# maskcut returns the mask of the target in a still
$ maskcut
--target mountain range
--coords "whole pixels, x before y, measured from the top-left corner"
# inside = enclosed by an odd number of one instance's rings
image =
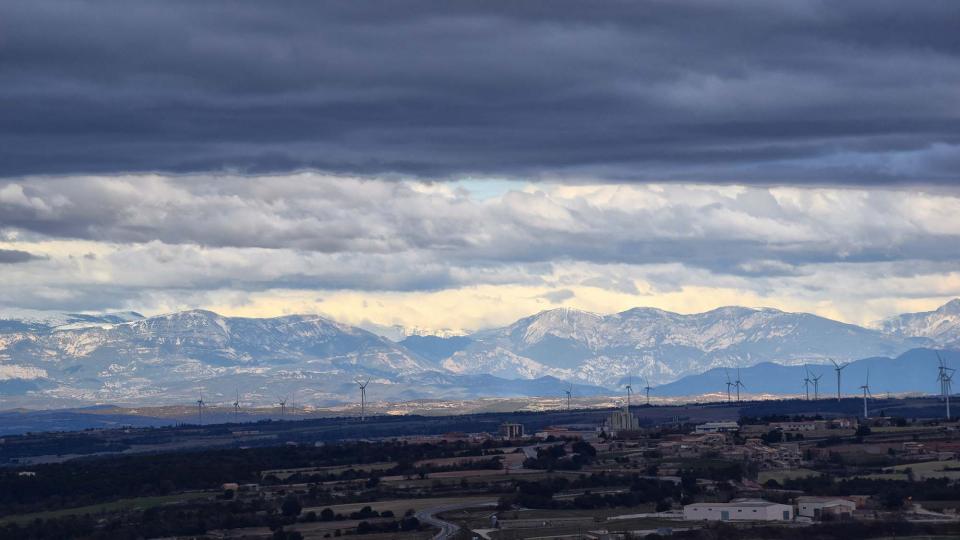
[[[837,380],[835,366],[829,363],[790,366],[766,362],[740,369],[716,368],[654,388],[650,396],[666,397],[719,394],[720,399],[726,399],[726,381],[734,381],[739,377],[743,384],[742,393],[747,396],[766,394],[785,396],[805,396],[808,389],[810,397],[833,398],[837,393]],[[884,357],[871,357],[851,362],[841,370],[841,394],[845,397],[862,395],[861,385],[869,384],[871,395],[882,397],[889,393],[903,394],[908,393],[936,394],[940,392],[937,367],[941,358],[951,365],[960,365],[960,351],[953,350],[939,351],[921,348],[908,351],[894,358]],[[731,392],[735,399],[735,388],[731,387]],[[810,383],[805,384],[804,379],[810,379]]]
[[[960,343],[960,301],[954,300],[932,312],[900,315],[867,328],[804,313],[790,313],[768,308],[727,307],[687,316],[651,308],[637,308],[606,316],[564,308],[542,312],[506,326],[463,336],[410,335],[399,342],[315,315],[298,315],[270,318],[225,317],[209,311],[194,310],[147,318],[133,312],[92,315],[0,309],[0,396],[5,405],[53,406],[98,403],[153,404],[191,402],[203,393],[205,401],[232,402],[240,389],[241,401],[265,405],[285,398],[303,403],[328,405],[355,400],[357,378],[370,379],[369,399],[395,401],[430,398],[457,399],[558,394],[572,382],[578,395],[598,395],[620,385],[630,377],[647,377],[653,385],[664,385],[724,367],[747,367],[765,363],[793,366],[880,357],[895,358],[915,348],[957,348]]]
[[[954,299],[934,311],[904,314],[886,319],[871,325],[885,334],[903,337],[919,337],[928,338],[939,345],[951,348],[960,348],[960,299]]]

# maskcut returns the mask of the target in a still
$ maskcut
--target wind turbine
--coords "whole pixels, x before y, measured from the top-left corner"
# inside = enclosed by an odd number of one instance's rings
[[[650,406],[650,391],[652,388],[649,384],[649,379],[645,376],[644,375],[645,384],[644,388],[646,395],[646,405]]]
[[[287,398],[282,398],[278,397],[278,403],[280,407],[281,410],[280,415],[282,419],[285,415],[286,409]]]
[[[841,399],[841,373],[842,369],[843,369],[849,365],[849,363],[845,363],[841,365],[837,364],[833,359],[830,360],[835,367],[837,378],[837,400],[840,401]]]
[[[728,402],[732,401],[731,400],[731,388],[734,384],[735,383],[731,382],[728,369],[725,368],[726,378],[727,378],[726,382],[727,390]]]
[[[810,398],[809,387],[812,382],[810,376],[809,371],[806,366],[804,366],[806,375],[804,379],[803,378],[803,383],[805,388],[806,398],[809,402]]]
[[[233,403],[235,414],[235,421],[239,424],[240,402],[239,389],[237,389],[236,392],[236,398],[234,403]]]
[[[814,385],[814,400],[818,400],[819,398],[819,382],[823,375],[824,374],[822,374],[812,377],[812,381]]]
[[[863,390],[864,418],[867,419],[869,418],[868,414],[867,401],[868,395],[872,397],[869,387],[869,369],[867,372],[865,384],[859,387]]]
[[[631,402],[632,388],[632,376],[628,379],[628,383],[625,387],[627,392],[627,410],[629,411],[631,405],[630,400]]]
[[[358,385],[360,389],[361,393],[361,422],[365,422],[365,392],[366,388],[369,383],[369,379],[362,381],[359,379],[355,379],[355,381]]]
[[[947,420],[951,420],[950,403],[950,396],[952,392],[951,386],[954,369],[948,367],[938,352],[936,354],[939,362],[938,371],[938,380],[941,386],[941,397],[945,400],[946,410],[946,416]]]
[[[571,411],[571,399],[572,389],[573,389],[572,385],[568,385],[568,388],[564,390],[566,397],[567,412]]]
[[[738,367],[737,372],[737,378],[733,385],[736,387],[737,402],[740,402],[740,389],[745,387],[742,382],[740,374],[740,370]]]
[[[199,398],[196,402],[198,407],[198,421],[199,425],[203,425],[202,416],[202,411],[204,404],[203,398],[202,395],[202,391]]]

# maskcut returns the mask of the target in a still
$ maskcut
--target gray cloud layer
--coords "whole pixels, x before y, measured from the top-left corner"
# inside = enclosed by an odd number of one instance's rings
[[[19,250],[12,250],[0,249],[0,264],[12,264],[28,262],[40,258],[28,252]]]
[[[613,309],[610,302],[628,302],[626,308],[663,297],[711,299],[707,304],[773,302],[777,305],[821,309],[825,301],[855,321],[871,320],[894,312],[900,299],[938,299],[960,295],[960,195],[954,189],[878,189],[724,186],[680,184],[517,184],[493,197],[479,197],[467,190],[488,188],[488,184],[411,182],[303,173],[277,176],[143,175],[42,177],[0,180],[0,262],[18,262],[3,265],[0,305],[76,310],[135,309],[149,312],[184,306],[241,306],[251,302],[309,310],[315,297],[332,297],[324,306],[339,306],[357,316],[360,300],[415,303],[380,308],[378,323],[396,323],[384,313],[410,313],[432,295],[441,303],[467,299],[453,325],[499,323],[544,307],[574,304],[601,311]]]
[[[0,175],[160,170],[178,172],[228,170],[255,172],[310,168],[355,174],[538,176],[777,183],[826,183],[953,182],[960,171],[960,7],[952,1],[777,2],[750,0],[726,2],[381,2],[252,2],[15,0],[0,4]]]
[[[694,186],[578,187],[545,186],[535,189],[509,191],[496,199],[478,200],[462,189],[414,183],[299,174],[268,177],[179,177],[145,176],[47,178],[0,182],[0,229],[114,244],[161,243],[171,259],[183,257],[196,247],[299,252],[328,268],[327,279],[337,287],[351,287],[377,273],[376,288],[397,289],[443,288],[456,281],[445,265],[456,265],[472,276],[495,275],[501,264],[524,264],[530,268],[558,261],[574,261],[596,264],[682,264],[725,274],[752,276],[794,275],[802,265],[826,263],[892,262],[910,260],[942,263],[960,260],[960,198],[950,191],[924,193],[889,190],[719,189]],[[416,277],[399,279],[406,267],[417,270]],[[296,280],[296,272],[288,272],[285,279]],[[370,272],[355,272],[362,265]]]

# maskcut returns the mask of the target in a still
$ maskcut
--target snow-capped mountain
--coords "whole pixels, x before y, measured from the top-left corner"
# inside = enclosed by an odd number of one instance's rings
[[[263,319],[223,317],[212,312],[195,310],[126,322],[76,327],[70,322],[53,326],[10,328],[0,334],[0,378],[29,380],[51,397],[95,402],[176,399],[185,393],[196,394],[205,387],[210,392],[233,393],[233,387],[262,387],[266,398],[273,399],[271,386],[282,392],[286,382],[314,378],[323,383],[312,386],[319,394],[339,395],[341,386],[356,376],[385,379],[412,375],[430,370],[429,362],[391,342],[365,331],[316,316],[291,316]]]
[[[0,333],[0,409],[17,405],[75,405],[79,403],[116,403],[139,404],[190,403],[202,395],[207,403],[232,404],[239,392],[242,403],[264,405],[282,399],[324,406],[355,399],[357,377],[371,380],[367,396],[373,400],[405,400],[427,398],[469,399],[484,396],[512,396],[539,395],[546,388],[560,388],[566,384],[546,377],[509,381],[489,375],[462,375],[441,370],[429,352],[452,346],[429,339],[414,344],[425,350],[423,355],[373,333],[313,315],[299,315],[271,318],[224,317],[209,311],[195,310],[129,321],[117,315],[86,319],[83,326],[73,316],[27,313],[27,320],[6,319]],[[604,388],[578,385],[580,396],[606,392]]]
[[[952,348],[960,347],[960,299],[954,299],[933,311],[903,314],[879,321],[873,325],[884,332],[892,335],[910,337],[922,337],[931,339],[938,345]]]
[[[77,328],[87,326],[107,325],[138,320],[144,318],[140,314],[132,311],[91,315],[87,314],[12,308],[2,308],[0,312],[0,331],[16,328],[31,328],[35,329],[71,327]]]
[[[579,385],[580,392],[595,393],[619,386],[628,377],[647,377],[655,386],[724,366],[749,367],[769,361],[786,366],[896,356],[919,347],[960,347],[956,335],[960,301],[954,301],[933,312],[903,315],[885,322],[879,329],[869,329],[812,315],[775,310],[726,307],[699,314],[684,315],[651,308],[637,308],[607,316],[569,309],[545,311],[503,327],[458,337],[412,336],[398,343],[365,330],[309,314],[260,319],[224,317],[210,311],[194,310],[147,318],[134,313],[98,315],[0,310],[0,408],[25,404],[47,406],[86,403],[186,403],[203,394],[206,402],[232,403],[239,389],[242,402],[265,404],[287,396],[302,403],[329,404],[355,400],[357,376],[372,381],[366,395],[373,400],[397,400],[439,397],[462,399],[484,396],[531,395],[545,391],[559,394],[568,381]]]
[[[509,378],[518,377],[527,378],[547,375],[612,387],[628,376],[647,376],[652,383],[666,382],[721,366],[748,366],[763,362],[776,362],[785,365],[824,361],[829,358],[847,361],[872,356],[895,356],[911,348],[931,343],[927,340],[891,335],[805,313],[790,313],[767,308],[724,307],[700,314],[684,315],[651,308],[638,308],[606,316],[569,309],[549,310],[521,320],[507,327],[473,335],[474,343],[441,362],[444,368],[457,373],[487,373]]]

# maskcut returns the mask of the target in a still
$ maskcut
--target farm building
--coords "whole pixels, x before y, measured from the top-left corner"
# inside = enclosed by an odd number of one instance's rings
[[[853,513],[856,508],[856,503],[847,499],[832,497],[797,497],[797,515],[812,518],[818,520],[822,519],[824,515],[830,515],[838,518],[849,517]]]
[[[696,503],[684,506],[683,515],[685,520],[728,521],[791,521],[793,517],[793,506],[758,499],[736,499],[728,503]]]
[[[719,422],[709,422],[695,426],[694,434],[718,433],[723,433],[737,431],[740,427],[738,423],[734,421],[723,421]]]

